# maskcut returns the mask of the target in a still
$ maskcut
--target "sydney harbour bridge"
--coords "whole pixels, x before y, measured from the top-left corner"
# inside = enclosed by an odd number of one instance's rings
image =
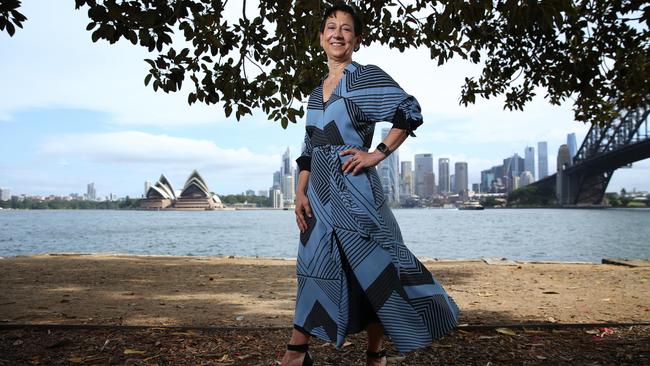
[[[558,172],[534,183],[539,188],[545,188],[546,192],[555,191],[557,204],[561,206],[578,206],[601,205],[609,182],[615,170],[641,160],[650,158],[650,138],[648,122],[649,108],[619,111],[619,116],[610,123],[603,125],[593,125],[590,129],[575,156],[572,160],[565,145],[561,147],[558,153]]]

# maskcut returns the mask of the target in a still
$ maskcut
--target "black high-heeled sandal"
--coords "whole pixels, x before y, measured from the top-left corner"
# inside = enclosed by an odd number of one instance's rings
[[[305,356],[303,360],[302,366],[313,366],[314,362],[312,357],[310,353],[308,352],[309,348],[308,344],[295,345],[291,344],[287,344],[287,350],[290,351],[302,353],[305,353]]]
[[[369,358],[381,359],[387,357],[387,350],[385,349],[383,349],[378,352],[376,352],[368,350],[366,352],[366,356]]]

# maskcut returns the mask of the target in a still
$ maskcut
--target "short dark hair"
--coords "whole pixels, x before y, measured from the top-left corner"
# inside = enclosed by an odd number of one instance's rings
[[[324,32],[325,26],[327,19],[338,11],[344,12],[350,15],[353,19],[355,36],[362,36],[363,32],[363,23],[361,19],[353,7],[344,3],[340,3],[328,7],[325,11],[321,22],[320,31],[322,33]]]

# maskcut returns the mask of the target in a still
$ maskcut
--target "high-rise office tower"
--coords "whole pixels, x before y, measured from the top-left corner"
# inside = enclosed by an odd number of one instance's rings
[[[89,183],[87,186],[87,199],[93,201],[97,200],[96,199],[96,192],[95,188],[94,183]]]
[[[530,172],[534,180],[535,174],[535,152],[534,147],[526,147],[525,149],[524,166],[524,170]]]
[[[414,158],[415,169],[414,170],[414,193],[421,198],[424,199],[432,197],[434,192],[434,187],[433,187],[435,179],[433,172],[433,159],[431,154],[416,154]]]
[[[290,148],[288,146],[285,152],[282,157],[282,163],[280,171],[282,176],[289,175],[293,175],[293,166],[291,156]]]
[[[450,162],[448,158],[440,158],[438,164],[438,171],[439,169],[438,177],[439,180],[438,185],[438,190],[439,194],[446,194],[450,193],[450,187],[449,164]]]
[[[538,167],[539,171],[538,178],[542,179],[548,176],[548,162],[547,141],[538,142]]]
[[[273,183],[272,187],[277,187],[275,188],[280,189],[282,180],[282,176],[280,171],[276,171],[273,175]]]
[[[402,161],[400,164],[400,200],[403,200],[412,196],[413,194],[413,185],[412,162],[410,161]]]
[[[520,157],[516,152],[512,157],[509,157],[503,160],[504,175],[511,179],[514,177],[519,177],[522,171],[524,171],[524,159]]]
[[[388,203],[395,203],[399,202],[399,158],[398,151],[393,151],[389,156],[380,162],[378,166],[379,174],[385,196]],[[386,138],[390,129],[386,128],[382,128],[382,140]]]
[[[569,165],[573,165],[573,159],[575,156],[577,152],[577,146],[576,137],[575,133],[569,133],[571,134],[567,134],[567,146],[569,153],[569,159],[570,157]]]
[[[468,166],[467,162],[456,162],[454,168],[454,191],[462,196],[466,196],[468,192]]]
[[[291,156],[291,152],[288,146],[285,152],[282,157],[282,163],[280,169],[280,186],[285,206],[292,205],[295,199],[295,189],[296,187],[294,178],[294,167],[293,162]]]
[[[7,201],[11,199],[10,193],[10,189],[8,188],[0,188],[0,200],[5,201]]]

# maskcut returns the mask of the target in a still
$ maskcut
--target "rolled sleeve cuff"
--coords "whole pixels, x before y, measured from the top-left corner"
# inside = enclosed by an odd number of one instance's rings
[[[409,118],[406,113],[402,110],[398,108],[395,113],[392,123],[393,123],[393,128],[404,130],[412,137],[416,137],[413,131],[417,129],[420,125],[424,124],[422,118],[418,119]]]
[[[311,157],[309,156],[301,156],[296,159],[296,162],[298,166],[299,171],[308,170],[306,171],[311,171]]]

